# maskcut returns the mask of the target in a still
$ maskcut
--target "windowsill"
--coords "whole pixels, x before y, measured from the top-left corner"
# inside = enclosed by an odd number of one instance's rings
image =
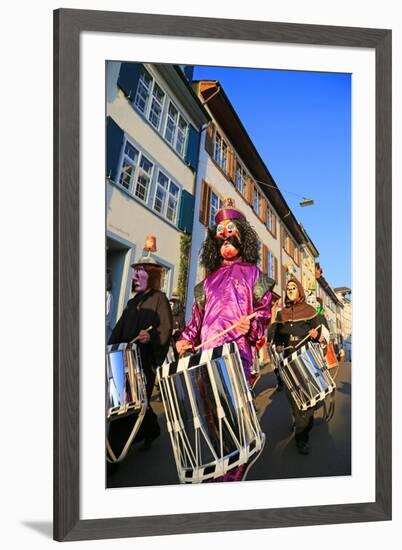
[[[112,180],[106,177],[106,181],[111,185],[115,187],[131,199],[146,209],[151,213],[177,231],[181,233],[183,232],[176,225],[160,214],[146,203],[137,197],[133,195],[123,186],[119,183]]]

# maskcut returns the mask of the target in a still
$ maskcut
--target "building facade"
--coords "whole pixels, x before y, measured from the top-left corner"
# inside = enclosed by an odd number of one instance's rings
[[[293,272],[300,277],[300,245],[302,241],[301,231],[295,219],[267,168],[266,167],[220,83],[214,80],[193,81],[193,87],[198,97],[212,119],[201,135],[195,202],[195,212],[193,228],[188,297],[192,298],[193,286],[205,276],[199,262],[199,253],[208,228],[214,224],[214,216],[226,197],[234,198],[237,206],[244,214],[259,236],[260,244],[260,268],[276,282],[274,292],[277,298],[281,297],[289,273]],[[192,299],[187,304],[187,317],[189,317]]]
[[[157,249],[152,255],[164,266],[162,288],[169,297],[178,283],[183,235],[191,234],[194,214],[194,199],[198,160],[199,143],[202,127],[209,122],[208,115],[200,103],[180,68],[172,65],[108,62],[106,69],[106,148],[107,152],[106,185],[107,267],[111,275],[113,302],[109,323],[112,327],[120,315],[130,295],[131,287],[130,265],[143,254],[143,246],[148,235],[156,235]]]
[[[342,343],[342,332],[341,311],[343,305],[332,288],[323,276],[323,271],[319,263],[316,263],[317,298],[317,300],[321,303],[324,310],[324,314],[328,323],[331,341],[337,346]]]
[[[351,289],[347,287],[338,287],[334,289],[334,290],[339,300],[343,303],[342,314],[342,345],[344,349],[345,353],[345,361],[351,361],[352,353],[352,308]]]
[[[301,249],[301,281],[305,294],[307,302],[314,306],[316,305],[317,292],[316,271],[316,264],[319,253],[317,249],[303,226],[300,224],[301,229],[304,236],[304,243]]]

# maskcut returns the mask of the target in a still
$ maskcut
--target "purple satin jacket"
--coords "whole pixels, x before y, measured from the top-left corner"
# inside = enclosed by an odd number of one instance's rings
[[[180,338],[186,340],[194,346],[206,341],[216,334],[224,330],[241,318],[252,313],[258,308],[257,316],[251,320],[249,332],[245,335],[241,335],[234,329],[207,345],[203,349],[208,349],[219,346],[226,342],[236,341],[246,374],[248,379],[255,352],[255,344],[266,332],[271,316],[272,289],[275,282],[265,276],[256,265],[243,262],[239,259],[224,263],[216,270],[208,275],[205,280],[198,284],[195,288],[195,302],[192,309],[192,316]]]

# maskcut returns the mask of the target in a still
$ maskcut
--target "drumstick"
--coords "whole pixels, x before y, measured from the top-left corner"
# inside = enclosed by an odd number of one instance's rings
[[[139,336],[136,337],[132,340],[129,342],[129,346],[130,345],[134,343],[138,340]],[[148,331],[152,330],[153,326],[151,324],[148,328],[144,329],[146,332],[150,332]]]
[[[229,332],[235,328],[240,324],[243,319],[238,321],[226,329],[220,332],[204,342],[194,348],[194,352],[201,348]],[[245,317],[245,319],[250,319],[250,320],[256,316],[258,311],[254,311],[253,313]]]
[[[310,337],[310,333],[309,333],[293,348],[296,349],[300,346]],[[314,328],[318,330],[322,326],[321,324]]]

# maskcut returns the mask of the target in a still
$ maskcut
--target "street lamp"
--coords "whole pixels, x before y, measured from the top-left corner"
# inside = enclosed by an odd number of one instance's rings
[[[302,207],[305,207],[310,206],[314,204],[314,200],[312,199],[304,198],[303,196],[303,200],[298,204]]]

